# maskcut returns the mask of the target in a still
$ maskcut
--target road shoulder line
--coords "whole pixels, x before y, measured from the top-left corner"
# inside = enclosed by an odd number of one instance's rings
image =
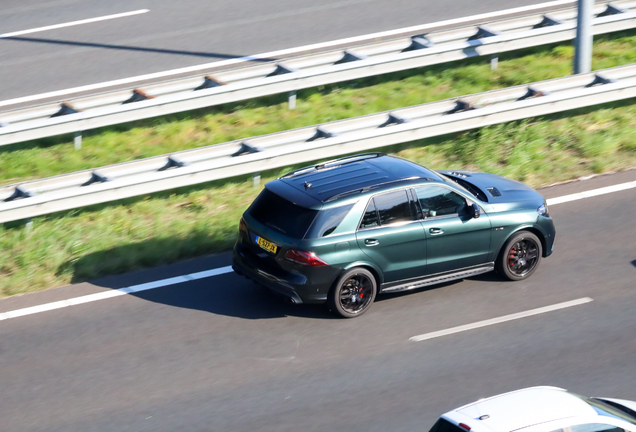
[[[172,285],[219,275],[233,272],[231,265],[220,268],[159,280],[117,289],[68,299],[10,311],[4,313],[0,313],[0,320],[3,320],[62,308],[106,299],[119,296]]]

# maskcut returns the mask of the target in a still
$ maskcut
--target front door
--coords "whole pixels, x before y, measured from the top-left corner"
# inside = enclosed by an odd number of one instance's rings
[[[490,250],[491,224],[487,215],[482,212],[479,218],[474,218],[466,210],[469,203],[466,198],[451,189],[441,186],[422,186],[414,189],[423,213],[422,226],[426,236],[427,262],[427,274],[433,274],[456,270],[486,263]]]

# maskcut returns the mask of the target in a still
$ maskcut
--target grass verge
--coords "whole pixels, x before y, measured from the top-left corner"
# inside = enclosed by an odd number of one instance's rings
[[[0,230],[0,296],[13,295],[179,260],[203,254],[228,250],[234,241],[238,218],[259,191],[248,178],[237,178],[36,218],[30,232],[20,223],[6,224]],[[211,143],[219,137],[211,124],[226,123],[224,140],[280,130],[424,102],[424,93],[433,100],[517,84],[551,77],[534,78],[528,71],[536,69],[538,74],[566,74],[570,67],[571,48],[557,46],[501,62],[499,70],[491,73],[486,66],[472,61],[456,69],[435,68],[414,74],[396,75],[388,82],[367,80],[364,88],[348,87],[336,92],[337,87],[309,92],[297,111],[287,111],[285,104],[267,105],[271,98],[251,103],[262,106],[222,108],[196,116],[190,114],[176,117],[178,121],[156,120],[126,131],[114,128],[85,140],[85,148],[77,153],[59,143],[28,145],[3,152],[1,175],[3,179],[39,177],[77,170],[133,158],[145,152],[163,153],[176,150],[170,146],[185,145],[192,147]],[[636,167],[636,141],[632,139],[636,116],[634,100],[555,115],[524,120],[392,147],[384,150],[437,169],[467,168],[497,173],[538,186],[590,174]],[[595,68],[602,68],[634,61],[636,40],[635,34],[624,34],[618,38],[596,41],[603,44],[595,51]],[[23,153],[28,169],[6,171],[7,159]],[[141,146],[128,143],[148,134],[154,137]],[[265,182],[287,170],[263,173]],[[102,140],[108,151],[89,139]],[[110,162],[111,152],[121,152]],[[87,158],[85,153],[91,151],[94,156]]]

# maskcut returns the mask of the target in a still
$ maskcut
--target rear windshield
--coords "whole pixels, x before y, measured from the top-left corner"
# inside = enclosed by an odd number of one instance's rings
[[[440,418],[432,427],[429,432],[466,432],[465,430],[457,426],[442,418]]]
[[[312,223],[318,211],[305,208],[297,205],[285,199],[266,189],[264,189],[249,208],[248,212],[254,219],[260,223],[277,230],[291,237],[299,239],[303,238],[309,227]]]

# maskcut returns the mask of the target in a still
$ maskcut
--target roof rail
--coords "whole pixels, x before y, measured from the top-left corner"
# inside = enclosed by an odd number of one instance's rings
[[[311,166],[301,168],[287,173],[280,178],[288,178],[309,173],[318,170],[329,168],[372,158],[386,156],[386,153],[380,152],[373,152],[369,153],[366,153],[343,157]]]

